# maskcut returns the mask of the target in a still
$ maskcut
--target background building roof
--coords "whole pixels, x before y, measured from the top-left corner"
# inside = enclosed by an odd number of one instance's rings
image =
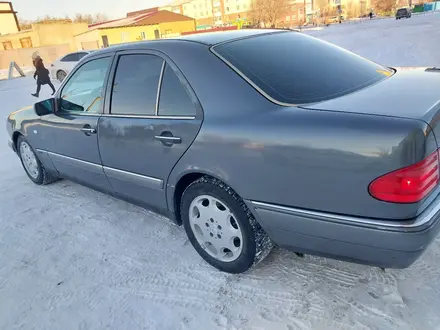
[[[100,23],[89,25],[90,30],[96,29],[113,28],[127,26],[150,25],[158,24],[167,22],[186,21],[190,20],[194,20],[193,18],[165,10],[157,11],[150,10],[145,13],[132,16],[128,16],[123,18]]]

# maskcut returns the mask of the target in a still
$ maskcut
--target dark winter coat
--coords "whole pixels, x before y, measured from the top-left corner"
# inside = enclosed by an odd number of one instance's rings
[[[42,58],[38,58],[33,61],[34,66],[36,70],[34,74],[34,80],[37,76],[37,83],[43,85],[50,83],[49,70],[45,68]]]

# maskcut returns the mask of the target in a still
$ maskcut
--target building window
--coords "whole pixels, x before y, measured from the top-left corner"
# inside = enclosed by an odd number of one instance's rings
[[[6,41],[2,43],[3,45],[4,50],[11,50],[13,49],[12,42],[10,41]]]
[[[24,38],[20,38],[21,47],[24,48],[31,48],[33,47],[31,37],[26,37]]]
[[[237,10],[240,10],[240,5],[238,5],[236,6]]]
[[[286,16],[286,21],[290,21],[291,20],[291,16]]]
[[[229,12],[230,11],[229,7],[226,7],[226,11]]]
[[[141,36],[142,40],[146,40],[146,33],[145,32],[141,32]]]

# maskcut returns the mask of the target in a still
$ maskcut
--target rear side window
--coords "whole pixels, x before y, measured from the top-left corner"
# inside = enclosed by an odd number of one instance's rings
[[[61,59],[61,62],[75,62],[79,61],[79,57],[77,53],[73,53],[75,54],[70,54],[65,56],[65,57]]]
[[[239,71],[266,95],[278,102],[289,104],[300,104],[317,102],[339,97],[366,87],[387,78],[393,71],[338,47],[297,32],[284,32],[243,39],[215,46],[214,51]]]
[[[184,87],[182,83],[172,68],[168,65],[166,65],[163,77],[160,94],[158,114],[164,116],[193,116],[196,114],[196,110],[191,98]]]
[[[78,60],[80,60],[88,54],[89,53],[78,53]]]
[[[151,55],[125,55],[120,57],[118,63],[114,80],[112,92],[111,109],[111,114],[132,115],[155,115],[159,82],[163,64],[163,60],[157,56]]]

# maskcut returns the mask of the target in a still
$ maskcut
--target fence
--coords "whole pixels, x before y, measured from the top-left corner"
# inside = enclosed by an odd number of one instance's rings
[[[52,46],[29,48],[25,48],[9,50],[0,51],[0,69],[7,69],[11,62],[15,62],[21,67],[32,66],[32,54],[36,51],[38,52],[46,64],[50,63],[54,61],[58,58],[70,52],[69,44],[65,44],[63,45]]]

